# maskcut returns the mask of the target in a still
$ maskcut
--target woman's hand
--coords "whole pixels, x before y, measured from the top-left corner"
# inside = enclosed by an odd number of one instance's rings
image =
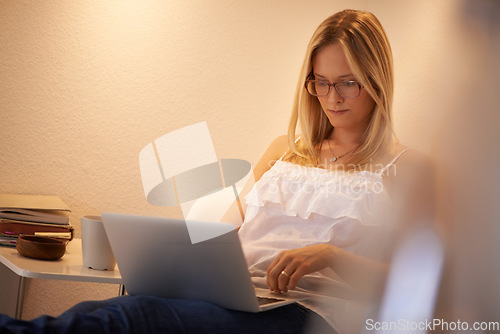
[[[266,278],[267,284],[271,291],[280,292],[286,292],[290,289],[295,289],[299,279],[305,275],[331,266],[335,255],[335,247],[327,244],[319,244],[296,249],[281,251],[268,268]]]

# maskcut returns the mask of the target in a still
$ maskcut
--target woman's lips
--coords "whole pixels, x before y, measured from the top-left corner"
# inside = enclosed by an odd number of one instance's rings
[[[346,109],[338,110],[331,109],[328,111],[335,115],[341,115],[347,112],[350,109]]]

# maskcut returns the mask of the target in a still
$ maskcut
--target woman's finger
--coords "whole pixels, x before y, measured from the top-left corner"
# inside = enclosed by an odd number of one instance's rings
[[[268,268],[266,278],[267,284],[271,291],[282,292],[287,292],[288,288],[289,282],[296,269],[293,259],[287,256],[287,251],[283,251],[273,260],[271,264]]]
[[[288,287],[291,277],[292,276],[294,271],[293,271],[290,269],[285,267],[280,273],[278,277],[278,288],[280,292],[286,292],[288,291]],[[288,273],[291,272],[290,274]]]

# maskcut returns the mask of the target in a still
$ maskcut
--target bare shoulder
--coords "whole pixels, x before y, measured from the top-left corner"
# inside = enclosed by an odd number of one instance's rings
[[[384,183],[386,183],[388,188],[395,188],[393,187],[411,189],[411,184],[424,182],[432,179],[433,171],[433,164],[429,156],[415,149],[406,147],[400,144],[396,144],[391,152],[392,159],[396,159],[384,175]]]
[[[269,146],[268,151],[271,155],[274,155],[278,159],[289,149],[288,136],[286,135],[281,135],[274,139]]]
[[[388,189],[393,191],[396,189],[399,194],[406,193],[423,193],[423,188],[426,188],[426,192],[428,193],[432,187],[432,183],[434,182],[434,165],[431,158],[422,152],[412,148],[404,148],[398,152],[403,152],[397,159],[392,167],[385,176],[385,181],[387,181]]]
[[[412,226],[413,224],[432,221],[434,213],[435,197],[435,164],[429,155],[415,149],[409,148],[398,159],[395,164],[395,168],[389,176],[390,181],[388,185],[387,189],[399,213],[402,226]]]
[[[283,154],[289,149],[288,139],[288,135],[282,135],[273,140],[255,167],[254,170],[255,179],[257,180],[268,170],[272,167],[276,161],[280,159]]]
[[[407,148],[399,143],[399,147],[395,149],[400,152],[404,152],[397,160],[395,164],[403,169],[408,169],[423,172],[421,171],[432,169],[432,162],[429,156],[418,150],[411,148]]]

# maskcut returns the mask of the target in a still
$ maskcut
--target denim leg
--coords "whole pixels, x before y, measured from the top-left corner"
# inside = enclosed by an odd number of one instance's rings
[[[57,317],[42,316],[31,321],[22,321],[9,318],[4,316],[0,317],[0,332],[25,333],[89,333],[93,334],[106,333],[195,333],[216,333],[220,334],[231,333],[244,334],[249,333],[256,334],[275,333],[286,334],[303,333],[311,320],[323,321],[318,315],[299,305],[294,304],[259,313],[250,313],[224,309],[213,304],[201,301],[168,299],[146,296],[123,296],[103,301],[96,301],[80,303]]]

